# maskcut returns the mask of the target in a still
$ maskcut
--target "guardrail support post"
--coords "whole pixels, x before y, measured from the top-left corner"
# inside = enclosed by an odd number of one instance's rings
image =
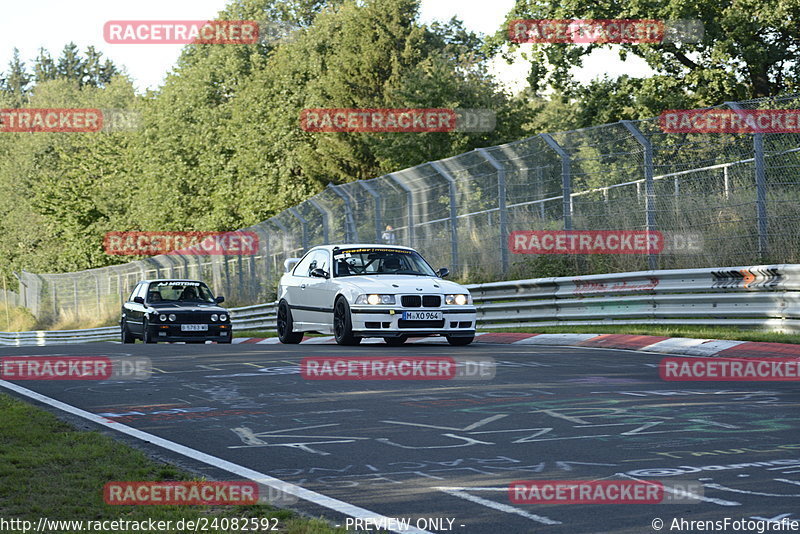
[[[485,149],[481,148],[476,151],[496,169],[498,178],[498,195],[500,247],[501,264],[501,268],[503,275],[508,273],[510,261],[509,256],[508,236],[509,236],[508,228],[506,200],[506,175],[505,168]]]
[[[550,134],[544,133],[539,135],[548,145],[552,149],[557,153],[561,160],[562,170],[562,199],[564,226],[564,230],[572,230],[572,209],[571,186],[571,160],[569,154],[554,140]]]
[[[353,214],[351,201],[349,196],[341,191],[339,186],[329,183],[327,187],[331,189],[336,195],[343,199],[345,207],[345,242],[351,242],[358,241],[357,229],[355,224],[355,220]]]
[[[655,194],[653,174],[653,148],[650,142],[635,125],[632,121],[624,120],[620,121],[642,147],[644,159],[645,191],[646,228],[647,232],[656,231],[655,206]],[[650,270],[658,270],[658,260],[657,255],[649,252],[650,241],[648,238],[648,265]],[[676,178],[676,193],[677,191],[677,176]]]
[[[308,201],[316,210],[320,212],[322,216],[323,234],[323,238],[324,244],[330,244],[329,235],[329,218],[328,213],[325,209],[321,207],[317,201],[312,198],[308,199]]]
[[[304,254],[308,249],[308,221],[300,215],[296,208],[292,207],[287,209],[287,211],[301,222],[302,233],[301,242]]]
[[[386,175],[400,186],[406,193],[407,199],[408,236],[409,241],[408,246],[412,248],[414,247],[415,234],[414,229],[414,209],[413,192],[405,183],[392,173]]]
[[[769,245],[768,240],[768,224],[766,203],[766,189],[767,191],[764,152],[764,134],[756,131],[753,135],[754,158],[755,170],[756,200],[756,209],[758,237],[758,253],[761,258],[765,257],[768,252]],[[739,103],[735,102],[725,102],[726,105],[735,111],[744,111]]]

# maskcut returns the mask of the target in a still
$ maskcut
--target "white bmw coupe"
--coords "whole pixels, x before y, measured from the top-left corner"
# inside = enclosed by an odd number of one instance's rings
[[[300,343],[304,332],[315,332],[334,335],[339,345],[358,345],[364,337],[382,337],[388,345],[401,345],[410,337],[444,335],[451,345],[467,345],[473,341],[476,327],[476,311],[469,292],[463,285],[442,279],[449,273],[445,267],[436,271],[413,249],[399,246],[379,245],[326,245],[313,248],[301,259],[287,259],[278,290],[277,326],[280,342],[289,344]]]

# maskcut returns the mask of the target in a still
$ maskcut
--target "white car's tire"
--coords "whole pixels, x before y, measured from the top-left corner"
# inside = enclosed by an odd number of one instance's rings
[[[336,300],[334,307],[334,315],[333,319],[334,335],[337,344],[347,346],[351,346],[360,344],[362,338],[353,335],[351,314],[349,306],[345,298],[341,297]]]
[[[303,338],[303,332],[293,332],[293,321],[290,307],[287,302],[284,300],[279,303],[277,317],[277,329],[280,342],[284,344],[299,344]]]
[[[464,346],[468,345],[473,342],[474,336],[465,337],[451,336],[446,336],[449,344],[453,346]]]
[[[396,337],[385,337],[384,340],[385,343],[390,346],[402,346],[407,340],[409,336],[400,336]]]

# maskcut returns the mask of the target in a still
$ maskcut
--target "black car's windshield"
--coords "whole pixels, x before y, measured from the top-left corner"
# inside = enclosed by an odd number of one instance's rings
[[[203,282],[152,282],[148,290],[148,294],[147,303],[156,304],[160,302],[175,302],[214,303],[215,299],[210,289]]]
[[[339,277],[363,275],[381,275],[385,274],[400,275],[436,276],[434,271],[416,251],[387,248],[377,248],[361,247],[363,248],[343,249],[335,250],[333,255],[335,276]]]

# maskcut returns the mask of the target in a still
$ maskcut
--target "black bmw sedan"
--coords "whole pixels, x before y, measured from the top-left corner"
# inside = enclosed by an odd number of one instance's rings
[[[163,279],[165,280],[146,280],[139,282],[123,306],[120,321],[122,343],[134,343],[136,339],[140,339],[145,343],[156,343],[160,341],[195,343],[204,343],[209,340],[221,343],[232,343],[232,328],[228,310],[218,305],[225,300],[222,296],[215,297],[206,284],[200,281]]]

